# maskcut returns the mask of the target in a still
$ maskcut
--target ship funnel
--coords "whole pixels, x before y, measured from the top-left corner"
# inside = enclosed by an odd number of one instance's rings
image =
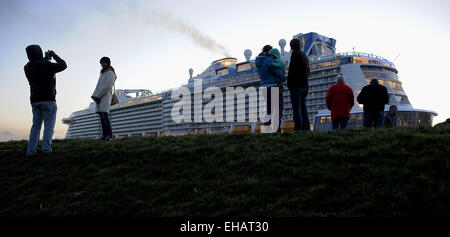
[[[245,56],[247,62],[250,61],[252,55],[252,51],[250,49],[246,49],[244,52],[244,56]]]
[[[281,54],[282,55],[284,55],[285,52],[286,40],[282,39],[279,41],[279,43]]]
[[[193,73],[193,69],[191,68],[189,69],[190,79],[192,79]]]

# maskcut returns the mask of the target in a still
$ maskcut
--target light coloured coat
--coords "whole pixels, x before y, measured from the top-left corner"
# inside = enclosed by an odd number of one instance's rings
[[[97,103],[96,110],[96,112],[102,112],[109,113],[112,97],[112,88],[116,79],[116,77],[115,73],[111,70],[107,70],[106,72],[100,74],[100,75],[95,91],[94,91],[92,96],[96,97],[100,99],[100,103]]]

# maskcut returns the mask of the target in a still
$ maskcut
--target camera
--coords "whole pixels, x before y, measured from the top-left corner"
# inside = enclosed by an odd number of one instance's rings
[[[45,54],[44,60],[50,61],[52,58],[51,54],[50,56],[50,51],[46,51]]]

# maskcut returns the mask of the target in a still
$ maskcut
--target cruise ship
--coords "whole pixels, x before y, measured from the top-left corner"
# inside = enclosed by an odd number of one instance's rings
[[[182,98],[171,96],[175,89],[171,89],[156,93],[146,89],[129,90],[119,89],[115,91],[118,96],[119,103],[111,107],[110,118],[114,137],[143,136],[154,136],[226,133],[256,133],[260,132],[261,121],[253,119],[259,114],[265,110],[264,102],[252,103],[258,93],[249,93],[248,88],[259,88],[260,82],[252,56],[252,52],[248,49],[244,51],[245,61],[240,62],[235,58],[225,58],[214,61],[200,74],[193,76],[193,69],[189,70],[190,77],[187,84],[181,87],[187,90],[191,98],[201,98],[200,102],[189,103],[189,119],[175,122],[172,115],[173,105],[183,105]],[[404,127],[431,126],[436,112],[427,110],[413,108],[407,96],[397,75],[398,72],[393,63],[379,56],[358,52],[336,53],[336,40],[313,32],[305,34],[299,34],[292,36],[303,41],[303,51],[308,55],[310,62],[309,92],[306,101],[311,126],[314,131],[326,131],[331,129],[331,117],[325,103],[325,98],[328,88],[335,84],[337,75],[343,75],[346,84],[352,88],[356,98],[362,88],[369,83],[372,78],[377,78],[381,84],[387,87],[389,95],[389,104],[385,106],[385,111],[389,110],[389,105],[398,105],[398,125]],[[91,103],[87,109],[74,112],[68,118],[63,118],[63,123],[69,125],[66,138],[96,138],[101,136],[101,126],[99,117],[95,112],[95,103]],[[243,88],[234,90],[233,101],[223,104],[223,114],[218,114],[223,118],[212,121],[206,119],[202,111],[213,100],[203,98],[202,93],[207,88],[218,88],[223,94],[223,102],[228,93],[227,88]],[[284,108],[282,122],[282,131],[293,130],[293,113],[288,90],[285,83],[283,92],[284,102]],[[355,101],[355,106],[352,108],[348,128],[362,128],[363,107]],[[282,60],[285,62],[287,75],[291,53],[285,50],[287,40],[281,39],[279,43]],[[200,92],[194,90],[196,86],[201,88]],[[229,120],[230,113],[233,119]]]

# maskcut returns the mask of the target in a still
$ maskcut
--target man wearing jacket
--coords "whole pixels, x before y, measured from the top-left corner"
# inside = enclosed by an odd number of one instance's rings
[[[45,154],[51,154],[53,151],[51,146],[56,118],[57,107],[56,102],[56,79],[55,74],[64,70],[67,68],[65,61],[60,58],[54,51],[48,51],[46,57],[43,59],[43,53],[39,45],[29,45],[26,49],[26,51],[29,61],[24,67],[25,74],[28,80],[30,87],[30,100],[32,108],[33,118],[33,124],[31,128],[27,149],[27,156],[35,156],[41,130],[42,122],[44,122],[44,132],[42,146],[42,152]],[[57,62],[55,63],[49,62],[52,57]]]
[[[389,96],[387,90],[385,86],[379,84],[378,80],[375,78],[371,80],[370,84],[364,87],[359,94],[357,98],[358,103],[363,104],[364,113],[364,117],[363,128],[370,128],[374,126],[376,128],[384,128],[384,110],[385,104],[389,104]]]
[[[343,76],[338,74],[337,79],[337,83],[331,87],[329,89],[326,96],[326,104],[328,108],[331,112],[332,124],[332,130],[345,130],[347,126],[348,121],[350,118],[350,111],[354,104],[354,97],[353,90],[349,86],[345,85]]]
[[[397,127],[398,125],[398,120],[397,115],[398,109],[396,105],[391,105],[389,108],[389,112],[385,115],[384,122],[384,127],[387,128]]]
[[[291,101],[293,109],[294,130],[303,130],[310,131],[310,125],[309,118],[306,106],[306,97],[308,93],[308,79],[310,71],[309,64],[309,60],[307,56],[301,49],[302,47],[300,39],[295,38],[290,41],[290,45],[292,51],[287,79],[287,85],[289,89]]]

